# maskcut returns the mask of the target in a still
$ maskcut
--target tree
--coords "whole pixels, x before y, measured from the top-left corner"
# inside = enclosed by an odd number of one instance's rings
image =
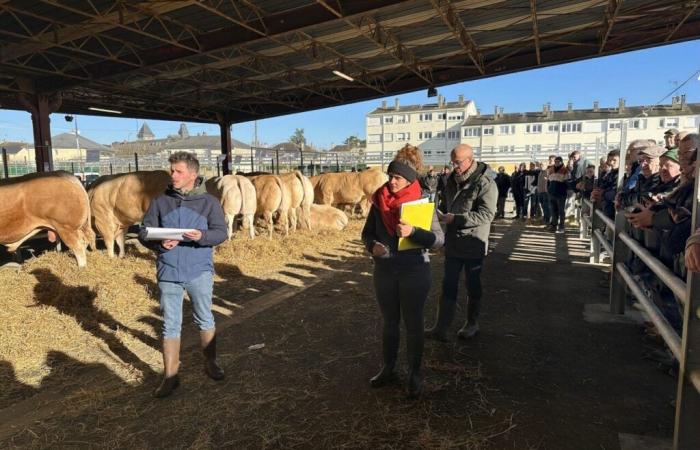
[[[361,140],[356,136],[352,135],[345,139],[344,144],[348,146],[350,149],[357,148],[365,147],[366,146],[366,142],[365,140]]]
[[[289,140],[296,145],[300,147],[301,147],[302,144],[306,144],[306,139],[304,135],[304,129],[301,129],[297,128],[294,133],[290,138]]]

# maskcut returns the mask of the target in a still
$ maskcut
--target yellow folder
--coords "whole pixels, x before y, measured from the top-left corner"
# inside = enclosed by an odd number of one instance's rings
[[[421,228],[426,230],[430,230],[434,213],[435,203],[423,202],[410,202],[402,205],[401,212],[401,219],[417,228]],[[408,238],[399,237],[398,249],[399,251],[417,248],[421,248],[421,245],[414,243]]]

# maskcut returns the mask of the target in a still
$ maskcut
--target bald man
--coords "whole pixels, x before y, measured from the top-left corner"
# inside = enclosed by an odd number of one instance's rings
[[[457,333],[458,337],[466,339],[475,336],[480,329],[477,321],[480,310],[482,293],[480,276],[484,257],[487,253],[490,225],[495,216],[498,194],[498,190],[494,180],[487,174],[488,165],[475,161],[472,148],[465,144],[460,144],[451,151],[451,163],[454,169],[446,181],[445,192],[438,213],[438,218],[445,227],[445,265],[441,296],[436,323],[432,328],[426,331],[426,337],[445,342],[450,340],[448,330],[454,318],[460,274],[465,270],[468,297],[467,318],[465,325]]]

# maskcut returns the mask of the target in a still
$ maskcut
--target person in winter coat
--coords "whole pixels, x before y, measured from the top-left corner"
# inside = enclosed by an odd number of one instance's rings
[[[525,201],[525,171],[526,167],[525,163],[521,163],[518,167],[517,171],[512,174],[511,179],[511,187],[516,207],[516,219],[525,219],[527,215]]]
[[[551,220],[549,230],[559,233],[564,233],[565,229],[565,207],[567,196],[567,192],[568,182],[570,178],[570,173],[567,167],[565,166],[561,157],[557,156],[554,161],[554,165],[548,169],[548,191],[550,203]]]
[[[168,397],[180,384],[178,377],[183,299],[185,290],[191,301],[194,320],[200,331],[200,341],[204,357],[204,368],[207,375],[216,381],[224,379],[224,372],[216,361],[216,342],[214,317],[211,311],[214,267],[213,260],[213,247],[227,240],[227,229],[222,208],[218,200],[206,192],[204,178],[198,175],[199,163],[193,153],[177,152],[169,157],[172,182],[164,194],[157,197],[151,202],[143,220],[143,225],[139,233],[139,240],[157,253],[157,279],[160,292],[160,306],[163,316],[163,350],[164,374],[162,382],[154,392],[154,397]],[[182,241],[167,239],[159,241],[147,241],[147,227],[190,229]]]
[[[482,289],[480,277],[484,259],[487,253],[490,226],[495,214],[498,192],[495,181],[487,175],[488,165],[475,161],[472,148],[465,144],[460,144],[452,150],[451,157],[454,170],[447,183],[444,208],[439,215],[440,221],[446,226],[445,239],[445,264],[442,291],[436,322],[432,328],[426,330],[426,337],[444,342],[449,340],[448,331],[454,319],[460,275],[464,270],[467,287],[467,320],[456,336],[466,339],[475,336],[479,330],[478,318],[481,310]]]
[[[504,212],[505,204],[507,197],[509,191],[511,187],[511,177],[505,173],[505,169],[502,165],[498,169],[498,173],[495,178],[495,182],[497,186],[498,192],[497,209],[495,217],[497,219],[504,219]]]
[[[388,167],[389,181],[377,190],[372,197],[372,205],[362,232],[362,239],[366,249],[372,255],[374,262],[373,280],[375,293],[383,321],[382,344],[383,365],[379,373],[370,380],[371,387],[377,388],[398,382],[396,365],[400,338],[399,326],[402,317],[406,328],[407,357],[409,369],[407,388],[408,398],[416,398],[421,394],[423,386],[421,368],[424,343],[423,328],[423,311],[432,283],[428,249],[442,247],[444,236],[435,211],[430,230],[418,228],[404,222],[400,217],[401,205],[421,198],[421,188],[418,181],[418,175],[422,165],[422,156],[418,148],[408,144],[399,151]],[[398,242],[401,237],[410,239],[414,243],[419,244],[420,248],[398,251]]]

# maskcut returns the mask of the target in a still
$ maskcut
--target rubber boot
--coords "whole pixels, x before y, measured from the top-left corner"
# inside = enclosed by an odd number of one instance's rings
[[[379,373],[370,379],[370,384],[372,388],[379,388],[387,385],[396,383],[399,379],[396,365],[399,343],[399,334],[398,329],[395,330],[391,329],[384,331],[382,342],[382,346],[383,366]]]
[[[180,383],[178,372],[179,366],[180,339],[178,338],[163,339],[163,352],[164,370],[163,379],[160,385],[153,391],[153,396],[157,398],[163,398],[172,394],[174,390],[178,388]]]
[[[409,371],[407,385],[407,399],[416,399],[421,396],[423,389],[422,359],[424,342],[422,335],[407,335],[407,356]]]
[[[448,302],[441,298],[438,308],[436,324],[431,328],[425,330],[425,338],[436,340],[442,342],[450,342],[448,330],[454,318],[456,306],[456,302]]]
[[[464,326],[458,331],[458,337],[462,339],[469,339],[477,335],[479,331],[479,323],[475,320],[473,321],[469,321],[465,322]]]
[[[204,362],[204,369],[206,374],[212,379],[216,381],[224,380],[225,374],[222,368],[218,364],[216,360],[216,339],[215,330],[208,330],[206,331],[200,331],[200,342],[205,361]]]

